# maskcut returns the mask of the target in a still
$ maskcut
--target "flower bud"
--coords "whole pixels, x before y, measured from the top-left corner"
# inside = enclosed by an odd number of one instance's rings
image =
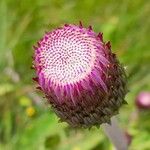
[[[136,98],[136,101],[135,102],[137,107],[141,109],[150,109],[150,92],[140,92]]]
[[[37,88],[42,90],[51,106],[54,111],[60,119],[60,121],[66,122],[73,127],[82,127],[89,128],[93,126],[97,126],[103,123],[110,123],[110,118],[114,115],[118,114],[118,111],[121,105],[127,103],[124,99],[127,92],[126,81],[126,75],[124,69],[117,59],[115,54],[111,52],[111,47],[110,42],[103,42],[103,34],[101,33],[96,34],[92,29],[92,27],[86,28],[83,27],[81,21],[79,26],[70,24],[66,24],[62,27],[56,29],[46,33],[42,39],[38,42],[37,46],[34,46],[35,52],[34,57],[34,64],[37,76],[34,80],[38,81],[39,87]]]

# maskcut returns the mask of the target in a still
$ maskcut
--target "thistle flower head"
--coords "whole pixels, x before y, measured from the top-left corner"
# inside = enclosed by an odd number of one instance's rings
[[[110,42],[104,43],[102,33],[97,34],[93,31],[91,26],[88,28],[84,28],[80,22],[79,26],[69,24],[69,25],[66,24],[62,27],[54,30],[45,34],[43,38],[38,42],[37,47],[34,47],[35,51],[34,60],[34,64],[37,76],[38,77],[33,79],[38,82],[39,86],[38,88],[42,90],[52,107],[55,112],[60,118],[60,120],[68,123],[74,127],[90,127],[94,125],[98,125],[102,123],[109,123],[111,116],[117,114],[120,106],[125,103],[124,98],[127,92],[126,85],[126,76],[123,68],[120,64],[116,57],[116,55],[111,52]]]

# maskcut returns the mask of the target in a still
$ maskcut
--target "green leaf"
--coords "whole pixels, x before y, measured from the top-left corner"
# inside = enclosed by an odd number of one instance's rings
[[[28,150],[44,148],[44,146],[46,138],[52,135],[58,134],[59,136],[59,131],[63,129],[65,127],[61,124],[62,125],[58,124],[58,122],[56,116],[54,114],[46,113],[42,115],[36,120],[32,121],[32,122],[27,124],[23,131],[21,131],[18,135],[17,142],[15,146],[15,149],[23,149],[21,150],[28,149]]]

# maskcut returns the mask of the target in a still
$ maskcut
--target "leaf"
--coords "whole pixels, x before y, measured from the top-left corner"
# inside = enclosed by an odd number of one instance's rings
[[[0,69],[3,65],[4,67],[5,56],[4,58],[6,49],[7,32],[7,7],[6,2],[5,0],[1,0],[0,3],[0,35],[1,33],[0,38]]]
[[[16,142],[15,147],[15,149],[22,149],[22,150],[26,149],[30,150],[35,149],[44,148],[45,139],[51,135],[53,135],[58,134],[59,136],[59,131],[63,129],[65,127],[61,124],[62,125],[58,124],[56,117],[54,114],[46,113],[42,115],[38,119],[33,121],[30,123],[26,125],[25,129],[18,134],[17,144]]]

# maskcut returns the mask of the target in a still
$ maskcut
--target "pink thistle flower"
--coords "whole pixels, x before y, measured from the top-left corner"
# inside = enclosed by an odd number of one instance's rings
[[[103,34],[101,33],[96,34],[92,29],[92,27],[86,28],[83,27],[81,21],[79,26],[70,24],[66,24],[62,27],[46,33],[42,39],[37,43],[37,46],[34,46],[35,51],[34,58],[34,67],[36,71],[37,77],[32,79],[38,82],[39,86],[38,89],[41,89],[44,94],[45,94],[48,101],[51,105],[54,111],[61,120],[66,122],[70,125],[74,127],[83,127],[88,128],[93,126],[97,126],[103,123],[110,123],[110,118],[114,115],[118,114],[118,111],[121,105],[126,102],[124,99],[127,92],[126,81],[126,76],[123,68],[117,59],[115,54],[111,52],[111,47],[110,42],[103,42]]]

